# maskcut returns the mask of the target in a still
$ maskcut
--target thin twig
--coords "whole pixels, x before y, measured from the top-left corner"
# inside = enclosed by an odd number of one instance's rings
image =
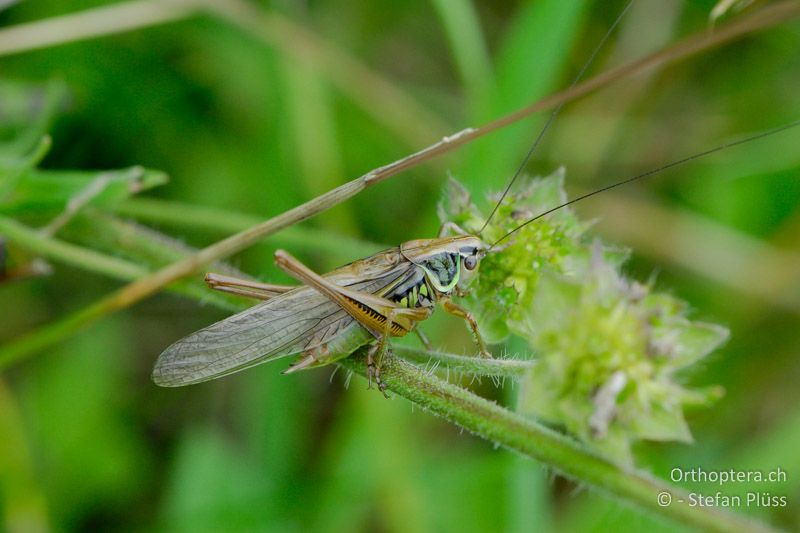
[[[626,503],[659,516],[705,531],[750,532],[772,530],[767,525],[715,507],[691,506],[689,495],[682,489],[669,485],[642,472],[622,468],[594,454],[575,441],[544,426],[439,378],[397,358],[389,357],[383,363],[381,375],[389,390],[465,429],[491,442],[552,467],[563,475],[601,490],[619,498]],[[362,351],[338,362],[344,369],[366,375],[365,355]],[[672,502],[664,506],[667,497],[661,493],[666,493]]]
[[[447,148],[453,149],[495,130],[501,129],[532,114],[579,98],[623,78],[630,77],[656,67],[662,67],[697,54],[703,51],[707,51],[755,32],[762,31],[785,22],[800,15],[800,0],[786,0],[766,7],[748,16],[722,26],[713,32],[700,32],[659,51],[639,59],[609,70],[569,89],[556,93],[471,131],[460,139],[458,143]]]

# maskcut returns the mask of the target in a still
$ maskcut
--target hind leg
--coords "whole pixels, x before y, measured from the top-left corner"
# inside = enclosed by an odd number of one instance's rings
[[[403,308],[397,307],[388,311],[383,331],[374,347],[368,353],[368,378],[371,386],[371,379],[374,378],[379,389],[388,399],[388,395],[385,392],[386,384],[380,379],[380,373],[384,355],[389,351],[389,345],[390,333],[393,325],[398,318],[405,317],[410,318],[416,321],[424,320],[430,313],[430,309],[426,308]]]
[[[267,300],[285,293],[295,288],[293,286],[270,284],[237,278],[225,275],[213,273],[207,273],[205,277],[205,281],[209,288],[223,292],[260,300]]]
[[[380,348],[379,343],[375,343],[369,350],[367,354],[367,370],[368,388],[371,388],[373,380],[374,380],[378,388],[384,396],[388,399],[388,396],[385,391],[386,386],[380,376],[380,365],[377,361],[376,354]]]

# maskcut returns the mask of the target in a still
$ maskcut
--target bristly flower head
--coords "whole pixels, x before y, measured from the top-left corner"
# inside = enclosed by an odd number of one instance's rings
[[[525,226],[511,236],[507,248],[484,258],[467,302],[487,341],[496,343],[513,334],[525,339],[535,354],[537,363],[524,381],[520,406],[521,411],[565,427],[568,431],[597,450],[622,462],[631,462],[630,444],[637,439],[690,441],[692,437],[682,415],[685,405],[707,403],[719,390],[697,391],[680,384],[675,374],[709,354],[729,336],[726,329],[716,325],[689,321],[685,303],[669,295],[652,291],[652,287],[625,278],[619,271],[628,253],[586,238],[588,224],[579,221],[572,210],[564,208]],[[507,195],[481,237],[490,244],[535,215],[566,201],[563,185],[564,173],[562,169],[544,179],[526,179],[515,193]],[[440,217],[474,233],[480,229],[485,219],[462,186],[452,179],[444,202],[440,206]]]

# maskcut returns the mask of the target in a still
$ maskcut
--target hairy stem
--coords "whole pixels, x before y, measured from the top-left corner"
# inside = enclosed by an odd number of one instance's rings
[[[489,359],[478,356],[466,356],[438,351],[433,351],[401,345],[394,345],[391,350],[398,356],[408,361],[425,365],[443,365],[448,371],[459,372],[476,376],[490,376],[514,378],[520,378],[536,363],[531,360],[522,360],[501,358],[497,359]]]
[[[576,442],[530,419],[524,417],[439,378],[397,358],[387,357],[382,368],[381,376],[390,391],[493,443],[545,464],[567,477],[599,489],[641,509],[705,531],[747,532],[772,530],[766,525],[714,507],[689,506],[689,495],[681,489],[667,484],[642,472],[624,469],[592,453]],[[338,362],[342,367],[366,376],[366,360],[363,352]],[[669,494],[671,505],[659,505],[659,496],[662,492]]]

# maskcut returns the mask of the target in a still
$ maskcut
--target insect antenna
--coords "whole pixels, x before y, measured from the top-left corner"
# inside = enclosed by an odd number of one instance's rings
[[[533,154],[564,105],[564,101],[555,107],[549,116],[546,122],[540,131],[523,159],[512,176],[490,214],[479,231],[478,236],[482,233],[492,219],[496,212],[514,184],[532,158]],[[603,47],[608,39],[620,22],[632,4],[634,0],[629,0],[592,52],[568,88],[570,89],[578,83]]]
[[[492,244],[492,248],[525,226],[553,212],[588,198],[626,184],[658,174],[666,170],[720,151],[773,135],[800,125],[800,119],[796,121],[737,140],[726,143],[667,164],[624,180],[617,182],[580,196],[547,210],[529,219],[507,233]]]

